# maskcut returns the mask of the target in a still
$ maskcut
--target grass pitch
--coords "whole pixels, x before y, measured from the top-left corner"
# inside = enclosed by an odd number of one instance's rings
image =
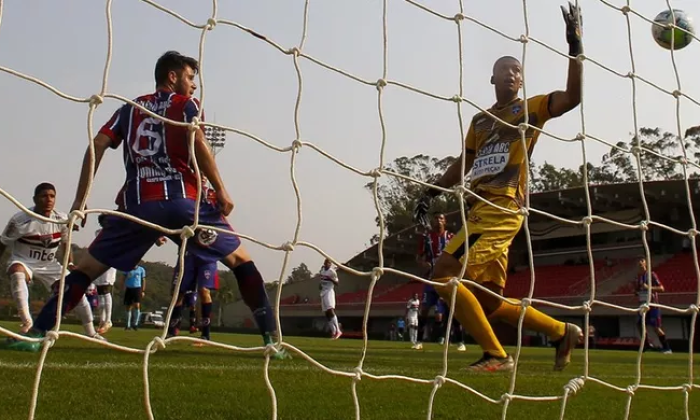
[[[174,343],[150,357],[151,404],[156,419],[270,419],[272,412],[263,374],[264,359],[261,354],[233,352],[210,347],[196,348],[187,343]],[[124,353],[63,336],[50,351],[42,378],[36,419],[147,419],[144,404],[143,356]],[[279,419],[355,419],[350,379],[325,373],[297,355],[293,360],[271,361],[270,379],[276,391]],[[425,419],[432,386],[391,379],[379,381],[365,377],[357,384],[362,419]],[[366,372],[377,375],[401,375],[430,380],[442,371],[442,346],[427,343],[423,351],[410,350],[410,344],[371,340],[364,367]],[[522,351],[515,393],[533,396],[561,395],[568,381],[583,374],[583,350],[576,351],[571,365],[563,372],[553,372],[553,349],[526,348]],[[32,386],[39,354],[2,351],[0,355],[0,420],[27,419]],[[593,419],[623,419],[628,397],[625,393],[588,381],[577,395],[570,397],[565,418],[574,420]],[[503,406],[489,403],[462,388],[446,383],[435,395],[433,419],[500,419]],[[330,368],[352,372],[360,358],[362,341],[348,339],[334,340],[286,336],[287,341]],[[455,346],[450,347],[448,376],[497,400],[509,388],[510,376],[506,374],[469,374],[461,368],[481,357],[479,349],[472,344],[465,353],[458,353]],[[632,401],[630,419],[685,419],[683,392],[638,389]],[[634,383],[636,376],[636,352],[590,351],[590,375],[624,388]],[[676,386],[688,382],[688,355],[647,353],[643,360],[643,385]],[[562,402],[532,402],[515,400],[509,405],[507,418],[529,420],[559,419]],[[152,329],[133,332],[114,328],[107,336],[111,342],[143,349],[158,332]],[[212,334],[216,341],[247,347],[260,346],[261,338],[250,335]],[[700,389],[689,393],[690,418],[700,418]]]

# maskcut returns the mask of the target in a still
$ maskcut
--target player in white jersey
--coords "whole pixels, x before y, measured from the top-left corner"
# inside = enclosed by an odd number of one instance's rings
[[[7,272],[10,278],[12,295],[18,310],[21,322],[20,331],[25,334],[33,325],[29,307],[29,295],[28,284],[34,281],[40,281],[51,293],[65,270],[57,260],[58,246],[63,246],[63,253],[68,252],[71,261],[70,251],[65,241],[68,233],[67,225],[41,221],[21,210],[11,218],[0,237],[0,256],[7,247],[11,247],[12,252],[8,262]],[[33,198],[34,206],[29,210],[56,221],[67,220],[67,215],[55,210],[56,189],[51,183],[41,183],[35,189]],[[95,332],[92,313],[87,299],[84,295],[75,310],[88,336],[102,339]],[[67,268],[72,269],[72,261]]]
[[[320,271],[320,285],[319,283],[322,310],[325,314],[328,320],[328,324],[331,331],[331,338],[335,340],[341,337],[342,333],[339,326],[338,319],[335,312],[335,307],[336,303],[335,296],[335,288],[338,284],[338,278],[336,270],[332,266],[330,259],[325,259]]]
[[[111,321],[113,300],[112,294],[113,286],[116,280],[117,269],[109,268],[106,272],[96,279],[93,283],[97,288],[98,300],[99,325],[97,331],[100,334],[106,334],[113,325]],[[101,214],[98,218],[98,223],[102,227],[95,232],[95,236],[99,236],[105,220],[105,215]]]
[[[407,302],[406,313],[406,321],[408,325],[410,341],[411,341],[413,349],[417,348],[418,342],[418,328],[419,324],[418,319],[418,315],[420,310],[421,302],[419,298],[419,294],[415,293],[411,299]]]

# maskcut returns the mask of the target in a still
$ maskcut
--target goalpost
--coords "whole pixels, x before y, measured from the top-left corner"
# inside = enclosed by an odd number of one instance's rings
[[[269,376],[270,355],[283,349],[293,352],[314,366],[331,375],[347,377],[351,382],[356,419],[361,419],[362,415],[356,384],[362,379],[394,379],[419,383],[432,388],[428,403],[428,419],[432,418],[434,397],[442,385],[449,383],[477,396],[490,404],[502,404],[502,417],[506,418],[510,404],[516,400],[543,401],[561,401],[560,418],[564,418],[568,401],[590,381],[627,395],[626,419],[636,390],[642,388],[683,393],[685,400],[685,416],[689,418],[688,405],[689,391],[700,386],[694,382],[693,363],[693,340],[700,300],[686,308],[677,308],[648,302],[637,307],[623,307],[596,299],[596,285],[590,238],[592,223],[608,223],[645,232],[653,225],[693,239],[698,233],[690,198],[689,169],[700,169],[699,165],[689,160],[681,141],[684,157],[659,156],[682,164],[693,228],[683,231],[652,221],[646,204],[641,173],[641,156],[645,153],[657,153],[640,146],[639,140],[631,149],[623,149],[586,131],[585,98],[580,103],[580,132],[572,140],[541,129],[547,137],[581,144],[582,164],[587,165],[587,143],[592,141],[615,147],[634,156],[640,176],[639,187],[644,205],[644,221],[637,225],[624,224],[593,214],[588,188],[584,188],[588,215],[580,220],[570,220],[530,207],[529,190],[526,195],[526,204],[520,211],[525,217],[524,229],[527,240],[529,263],[533,268],[533,252],[529,234],[528,214],[535,213],[569,224],[583,226],[586,231],[589,258],[591,262],[590,295],[582,305],[569,306],[533,298],[536,275],[532,269],[529,293],[521,302],[523,309],[518,327],[518,344],[514,356],[516,364],[506,392],[498,399],[490,398],[469,384],[450,378],[448,372],[449,334],[444,345],[442,369],[430,380],[397,375],[373,375],[364,370],[368,346],[367,325],[374,288],[384,273],[392,273],[440,287],[452,287],[452,295],[448,320],[448,332],[454,319],[455,287],[461,280],[454,279],[446,285],[429,281],[385,265],[383,247],[386,230],[377,192],[380,176],[404,177],[385,169],[385,150],[387,139],[383,94],[386,89],[405,89],[417,94],[454,104],[460,131],[459,148],[463,148],[465,112],[487,111],[464,95],[463,26],[467,24],[480,26],[522,47],[521,59],[524,75],[527,69],[528,45],[534,43],[551,51],[566,60],[575,59],[586,65],[598,67],[631,82],[635,133],[637,133],[636,86],[641,82],[675,98],[677,130],[681,138],[680,99],[685,98],[700,106],[700,102],[683,92],[673,50],[670,54],[677,83],[676,89],[668,90],[653,83],[639,74],[635,64],[630,27],[630,16],[655,24],[628,4],[620,7],[604,0],[598,1],[624,15],[627,23],[630,64],[629,73],[620,73],[585,55],[573,58],[530,35],[527,0],[521,1],[525,32],[519,35],[508,34],[466,14],[463,0],[455,1],[455,14],[448,15],[435,11],[428,2],[404,1],[434,18],[455,26],[458,43],[459,74],[454,95],[447,96],[428,91],[391,79],[387,68],[389,45],[387,0],[383,0],[383,58],[381,74],[372,79],[363,78],[305,53],[310,0],[305,0],[301,36],[297,45],[283,46],[262,34],[237,22],[218,17],[216,0],[211,1],[211,15],[206,22],[194,22],[162,5],[150,0],[141,0],[186,25],[200,30],[198,59],[200,64],[199,83],[200,115],[191,124],[167,120],[145,109],[125,97],[107,90],[112,58],[112,0],[107,0],[105,10],[107,37],[107,52],[100,91],[88,97],[77,97],[61,91],[39,79],[1,65],[0,71],[39,85],[66,100],[86,104],[88,108],[87,133],[91,149],[90,158],[94,166],[94,137],[93,114],[106,98],[135,106],[153,117],[190,129],[190,152],[194,154],[194,128],[202,124],[219,133],[230,132],[259,143],[272,151],[291,155],[290,171],[297,204],[297,222],[293,237],[281,245],[270,244],[242,233],[235,233],[242,238],[284,254],[277,292],[275,312],[278,335],[276,344],[265,347],[241,347],[212,342],[205,344],[237,352],[257,352],[265,355],[264,375],[272,406],[272,418],[277,419],[277,397]],[[598,305],[629,313],[645,314],[653,306],[675,313],[692,315],[687,382],[671,387],[642,384],[642,346],[638,349],[635,380],[626,387],[621,387],[589,375],[588,341],[584,340],[584,374],[570,379],[559,395],[541,396],[523,395],[515,393],[523,332],[523,317],[528,307],[535,303],[585,313],[584,332],[588,329],[590,315]],[[222,26],[247,33],[292,60],[298,83],[294,113],[295,138],[288,147],[278,147],[252,133],[221,124],[201,123],[201,111],[205,106],[207,60],[204,50],[208,33],[213,30],[225,30]],[[332,260],[345,271],[369,279],[369,294],[364,308],[362,353],[353,372],[331,369],[284,340],[279,315],[279,303],[290,256],[296,247],[307,247]],[[343,265],[317,246],[302,239],[300,235],[302,212],[300,191],[295,177],[296,157],[302,148],[311,149],[356,175],[373,180],[373,196],[379,222],[379,265],[367,273]],[[299,64],[301,59],[377,90],[377,108],[381,130],[380,149],[377,168],[363,169],[354,167],[309,141],[303,140],[299,115],[303,97],[303,74]],[[34,419],[44,363],[51,347],[62,335],[88,341],[115,350],[143,355],[144,401],[148,418],[154,418],[150,400],[149,377],[149,357],[175,341],[201,342],[191,337],[166,338],[166,328],[143,349],[131,348],[97,340],[62,330],[60,315],[54,328],[44,338],[37,368],[28,418]],[[105,213],[123,217],[172,235],[181,235],[184,246],[200,226],[197,221],[178,230],[169,230],[117,212],[105,209],[86,209],[85,205],[92,186],[92,177],[80,210],[72,212],[64,223],[69,226],[68,243],[72,241],[72,227],[89,214]],[[464,183],[456,188],[442,191],[459,197],[462,222],[466,225],[464,197],[474,195]],[[52,221],[31,211],[3,189],[0,193],[18,208],[43,221]],[[0,334],[22,340],[41,341],[22,336],[0,327]],[[179,254],[178,291],[183,273],[183,245]],[[695,241],[691,241],[696,275],[700,279]],[[524,143],[526,130],[533,127],[526,122],[517,126]],[[164,323],[169,324],[176,298],[174,294]],[[642,238],[647,259],[651,256],[645,233]],[[523,96],[527,97],[527,78],[523,77]],[[64,287],[66,277],[61,277],[60,289]],[[0,25],[2,18],[2,0],[0,0]],[[669,0],[662,7],[672,8]],[[414,179],[408,180],[425,185],[430,185]],[[201,176],[194,160],[197,177]],[[62,307],[62,296],[57,306]],[[584,183],[588,184],[584,170]]]

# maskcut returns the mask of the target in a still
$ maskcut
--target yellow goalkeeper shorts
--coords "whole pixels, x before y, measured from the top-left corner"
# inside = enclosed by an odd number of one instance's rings
[[[467,219],[467,226],[462,228],[445,247],[444,252],[448,253],[464,264],[465,254],[465,241],[468,234],[468,258],[466,274],[467,279],[480,283],[491,282],[503,288],[505,287],[507,275],[509,247],[522,226],[523,215],[506,213],[499,209],[481,201],[477,201],[470,209]],[[512,198],[499,196],[487,198],[490,202],[504,208],[517,211],[520,207]]]

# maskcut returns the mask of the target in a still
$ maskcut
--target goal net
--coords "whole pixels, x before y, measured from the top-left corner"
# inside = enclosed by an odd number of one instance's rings
[[[564,26],[556,9],[547,19],[536,17],[538,23],[556,22],[561,34],[560,43],[545,42],[536,35],[531,10],[543,6],[527,0],[507,2],[509,10],[500,10],[490,19],[471,14],[463,0],[449,3],[406,0],[401,5],[453,33],[455,60],[450,63],[431,63],[436,66],[453,66],[455,75],[451,90],[439,92],[393,78],[388,65],[392,51],[390,24],[394,2],[382,1],[381,6],[381,35],[375,42],[381,44],[380,71],[372,74],[358,74],[306,51],[308,30],[314,4],[308,0],[303,3],[303,15],[289,18],[298,20],[300,35],[297,42],[285,43],[234,20],[218,15],[219,2],[212,0],[209,19],[195,21],[157,2],[141,0],[162,13],[164,19],[173,19],[198,31],[199,89],[198,96],[204,110],[208,91],[219,87],[207,83],[208,59],[205,50],[209,37],[219,31],[237,31],[256,40],[259,48],[266,48],[288,58],[292,64],[297,86],[293,112],[294,139],[288,144],[280,146],[258,134],[233,126],[208,122],[201,123],[212,129],[233,133],[239,140],[256,142],[271,152],[286,155],[290,160],[289,172],[296,202],[296,225],[292,236],[279,246],[246,234],[244,225],[236,234],[242,239],[282,253],[283,259],[276,299],[277,342],[267,347],[241,347],[215,342],[206,344],[237,352],[259,352],[265,355],[264,373],[272,408],[272,418],[278,418],[276,393],[268,373],[271,355],[284,349],[331,375],[346,377],[351,381],[356,418],[362,418],[362,408],[356,386],[362,378],[409,381],[432,388],[427,404],[428,418],[432,418],[434,400],[441,386],[449,383],[483,399],[485,403],[502,405],[502,418],[507,418],[512,401],[560,401],[560,419],[565,417],[568,402],[588,383],[596,383],[628,396],[626,419],[636,390],[643,389],[682,393],[685,399],[685,416],[690,419],[688,404],[689,392],[695,387],[693,368],[694,334],[699,302],[683,308],[647,302],[635,307],[617,305],[597,298],[595,271],[591,264],[590,293],[578,305],[567,305],[534,297],[537,270],[532,270],[528,296],[520,301],[523,309],[517,334],[517,345],[514,355],[516,366],[511,375],[508,387],[500,398],[489,397],[472,383],[451,378],[448,369],[449,336],[444,347],[442,369],[432,378],[418,378],[399,375],[374,375],[366,370],[365,359],[369,345],[367,329],[374,289],[384,274],[398,275],[438,287],[451,287],[453,292],[447,324],[450,331],[454,316],[457,278],[445,285],[390,267],[384,252],[386,228],[378,191],[381,177],[404,177],[386,168],[392,135],[386,122],[386,91],[394,90],[447,104],[454,108],[455,133],[450,150],[462,150],[469,116],[487,109],[470,95],[472,73],[487,74],[495,56],[487,63],[464,53],[488,36],[497,39],[510,51],[519,51],[524,74],[523,97],[533,94],[529,80],[533,54],[557,63],[557,68],[572,59],[564,50]],[[678,137],[683,138],[682,104],[700,105],[682,86],[676,51],[667,52],[675,85],[666,85],[645,74],[645,69],[637,62],[635,25],[651,27],[655,12],[672,7],[671,2],[656,1],[652,7],[644,2],[615,2],[590,0],[591,14],[584,8],[584,45],[587,30],[597,37],[606,30],[595,27],[616,19],[616,35],[625,37],[626,50],[616,52],[627,61],[615,66],[607,65],[592,52],[578,57],[584,77],[590,71],[608,76],[631,89],[631,101],[624,110],[589,109],[585,96],[566,126],[552,124],[552,129],[541,130],[540,144],[561,142],[581,148],[579,164],[586,166],[601,145],[614,148],[633,157],[639,176],[639,191],[642,197],[644,220],[637,224],[625,224],[594,213],[587,175],[583,171],[583,184],[588,215],[579,220],[568,219],[530,206],[529,191],[523,208],[529,265],[534,268],[533,249],[529,229],[528,216],[535,214],[586,230],[588,257],[592,261],[591,226],[600,223],[639,231],[648,261],[651,254],[646,232],[653,226],[693,239],[698,233],[692,208],[690,177],[700,166],[688,155],[682,141],[683,156],[667,156],[645,147],[638,141],[631,147],[621,147],[604,132],[588,130],[591,113],[627,113],[632,122],[632,132],[638,135],[639,91],[643,86],[673,99],[674,121]],[[585,315],[584,331],[588,330],[590,316],[599,307],[612,308],[624,313],[645,315],[652,307],[691,316],[687,380],[674,386],[649,385],[642,382],[642,344],[638,349],[635,380],[622,387],[590,375],[588,340],[583,345],[583,375],[572,377],[558,395],[521,395],[516,389],[523,338],[523,316],[533,303]],[[279,317],[279,304],[292,253],[302,246],[334,261],[345,272],[366,278],[369,292],[364,308],[362,353],[353,372],[329,368],[285,340]],[[317,153],[343,169],[372,182],[375,208],[379,223],[378,265],[370,271],[361,271],[345,265],[324,249],[305,240],[302,234],[302,187],[297,180],[298,156],[304,153]],[[305,74],[302,63],[317,71],[330,72],[361,89],[376,89],[376,108],[379,124],[376,147],[376,166],[360,168],[332,153],[304,135],[304,127],[317,119],[312,115],[302,124]],[[681,164],[692,224],[687,231],[655,222],[646,207],[643,164],[646,153]],[[112,0],[106,0],[104,17],[107,49],[100,89],[92,95],[78,96],[60,90],[40,78],[0,65],[0,72],[38,85],[65,100],[84,104],[87,109],[87,136],[91,143],[95,133],[93,114],[106,101],[129,103],[155,118],[164,119],[121,95],[109,91],[108,83],[113,62]],[[144,348],[132,348],[95,340],[64,330],[59,316],[55,328],[44,338],[33,387],[29,418],[34,418],[44,364],[53,344],[62,336],[91,341],[112,350],[142,354],[145,408],[149,418],[154,418],[149,390],[149,360],[154,353],[177,341],[200,341],[189,337],[166,338],[166,328]],[[171,235],[181,235],[184,246],[198,228],[211,228],[197,223],[173,231],[109,209],[87,209],[86,204],[94,183],[92,178],[80,210],[72,212],[64,223],[69,226],[68,243],[73,240],[73,227],[88,215],[107,214],[124,217]],[[459,197],[462,223],[466,224],[464,199],[475,195],[464,182],[456,188],[442,191]],[[41,220],[52,221],[33,212],[3,188],[0,193],[16,207]],[[0,328],[0,334],[22,340],[32,340],[8,329]],[[508,28],[498,24],[506,13],[508,23],[519,19],[523,24]],[[170,124],[194,128],[200,124],[199,117],[191,124],[166,120]],[[526,130],[536,128],[526,122],[518,126],[524,143]],[[427,149],[442,139],[436,134],[422,145]],[[700,278],[694,239],[692,245],[696,277]],[[173,296],[165,321],[168,326],[177,296]],[[465,37],[466,31],[479,34],[477,39]],[[408,58],[417,62],[422,58],[409,52]],[[431,185],[418,179],[408,179],[426,187]],[[190,152],[194,153],[193,133],[190,139]],[[94,163],[94,150],[91,146],[90,160]],[[183,246],[177,258],[183,262]],[[0,1],[0,24],[4,1]],[[183,273],[178,273],[178,291]],[[466,284],[479,286],[468,280],[460,280]],[[66,278],[61,278],[61,290]]]

